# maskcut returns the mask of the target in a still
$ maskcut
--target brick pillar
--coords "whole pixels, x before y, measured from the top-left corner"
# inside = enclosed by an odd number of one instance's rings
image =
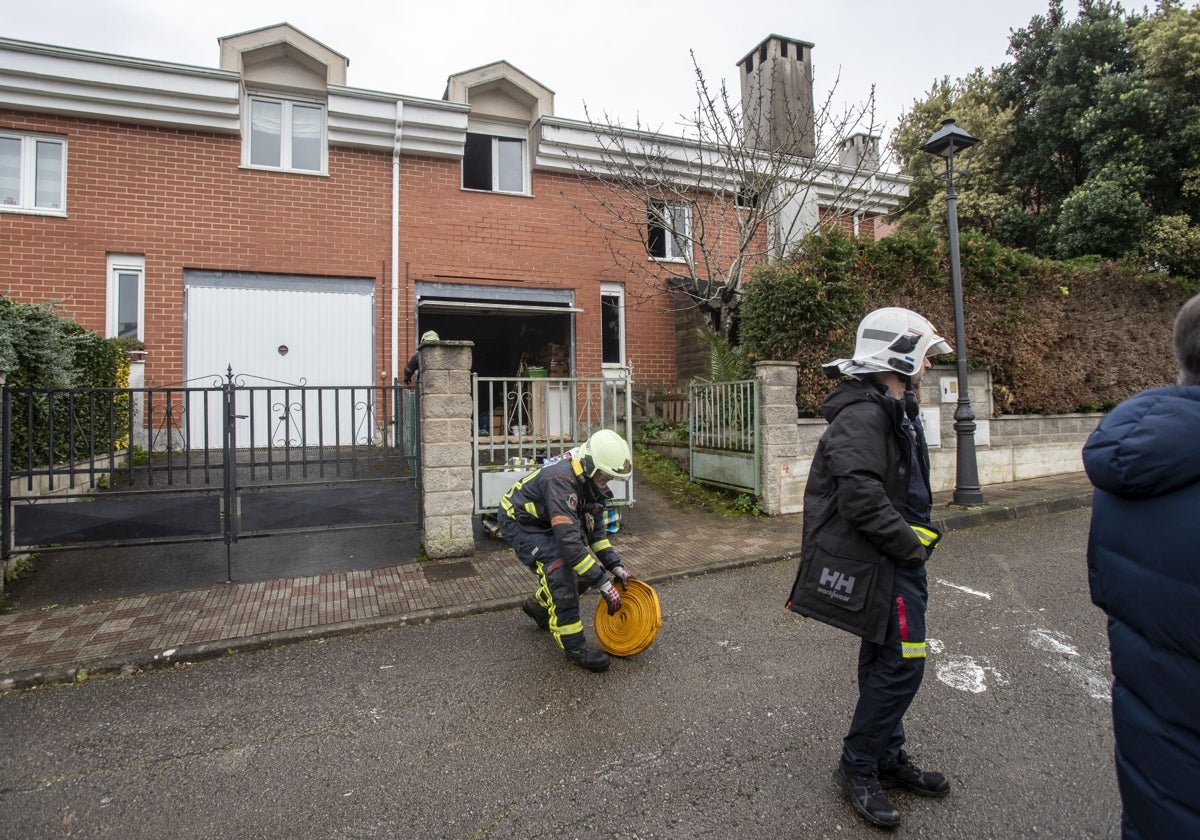
[[[440,341],[423,343],[420,347],[419,404],[420,474],[423,490],[422,522],[425,552],[430,559],[467,556],[474,552],[473,519],[472,431],[475,413],[471,390],[472,341]]]
[[[796,401],[797,385],[797,364],[793,362],[766,361],[755,364],[756,375],[760,382],[760,452],[761,504],[768,514],[775,515],[800,512],[803,506],[803,492],[811,457],[806,461],[801,458]]]

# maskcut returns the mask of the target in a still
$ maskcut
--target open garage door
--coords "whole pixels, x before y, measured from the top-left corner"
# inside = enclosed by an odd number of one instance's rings
[[[533,289],[444,283],[418,282],[415,289],[418,321],[416,335],[434,329],[442,340],[468,340],[474,342],[473,361],[475,374],[486,377],[515,377],[523,366],[545,368],[551,376],[572,376],[574,371],[574,315],[580,311],[574,304],[574,294],[571,290]]]

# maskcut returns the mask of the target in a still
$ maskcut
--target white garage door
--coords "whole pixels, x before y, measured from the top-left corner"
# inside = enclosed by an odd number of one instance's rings
[[[285,436],[298,445],[318,443],[297,437],[297,428],[308,427],[308,438],[315,435],[318,394],[308,391],[300,404],[277,410],[276,404],[287,398],[286,386],[356,386],[359,390],[320,393],[321,427],[325,429],[321,443],[349,443],[363,411],[362,402],[373,402],[373,329],[374,284],[371,280],[286,277],[223,272],[186,272],[185,374],[190,386],[207,387],[231,369],[241,384],[254,388],[271,386],[279,392],[257,394],[253,413],[240,406],[238,413],[248,415],[238,423],[239,446]],[[220,406],[208,406],[209,438],[220,426]],[[188,427],[197,435],[200,417],[194,414]],[[310,414],[306,425],[296,422],[301,411]]]

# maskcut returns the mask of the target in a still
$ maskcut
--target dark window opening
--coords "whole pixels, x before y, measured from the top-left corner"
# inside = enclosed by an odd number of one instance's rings
[[[789,43],[786,41],[780,41],[780,54],[781,58],[788,58],[788,51]]]
[[[666,249],[666,240],[667,232],[663,226],[658,213],[653,209],[648,212],[648,242],[650,255],[659,258],[665,258],[667,254]]]
[[[765,41],[760,47],[759,52],[759,60],[760,64],[765,63],[767,58],[767,45]]]
[[[493,190],[492,167],[492,137],[487,135],[467,133],[463,159],[462,184],[465,189],[488,190]]]
[[[622,363],[621,354],[621,321],[620,298],[616,296],[602,295],[601,300],[602,344],[602,362],[606,364],[618,364]]]

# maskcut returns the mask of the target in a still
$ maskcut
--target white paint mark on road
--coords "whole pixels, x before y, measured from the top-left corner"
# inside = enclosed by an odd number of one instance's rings
[[[1070,641],[1070,637],[1062,633],[1038,628],[1031,631],[1028,635],[1029,644],[1037,650],[1059,655],[1048,662],[1049,667],[1066,675],[1081,686],[1090,698],[1111,703],[1111,688],[1103,666],[1081,661],[1079,651]]]
[[[1006,685],[1008,680],[998,671],[990,666],[980,665],[971,657],[963,655],[951,655],[935,663],[935,673],[938,680],[955,689],[972,693],[981,693],[987,690],[987,682],[989,675],[997,684]]]
[[[1053,653],[1058,653],[1070,656],[1078,656],[1078,651],[1074,646],[1067,643],[1064,639],[1069,638],[1062,634],[1038,628],[1029,633],[1029,642],[1036,649]]]
[[[936,583],[945,586],[956,589],[960,591],[986,599],[991,601],[992,595],[989,593],[973,590],[969,588],[960,585],[954,584],[942,579],[935,579]]]

